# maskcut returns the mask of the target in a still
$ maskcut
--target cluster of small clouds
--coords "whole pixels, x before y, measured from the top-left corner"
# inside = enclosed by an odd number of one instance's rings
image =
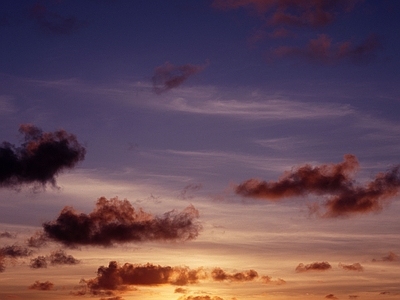
[[[256,31],[250,39],[252,44],[268,37],[273,39],[294,38],[298,38],[298,31],[322,29],[335,21],[339,15],[353,11],[357,6],[357,2],[363,2],[359,0],[347,1],[343,0],[329,1],[304,0],[300,1],[272,0],[213,0],[213,7],[217,9],[227,10],[232,9],[244,9],[249,10],[256,14],[263,23],[262,27]],[[348,59],[354,62],[361,62],[369,60],[380,47],[380,42],[378,37],[372,33],[363,41],[356,44],[349,40],[333,43],[333,38],[323,32],[314,39],[310,39],[306,45],[301,47],[293,46],[278,46],[267,53],[270,60],[283,57],[295,56],[305,58],[311,61],[327,63],[337,62],[343,60]]]
[[[349,154],[344,156],[344,162],[337,164],[323,165],[314,167],[309,165],[305,165],[291,171],[286,172],[278,181],[274,182],[263,181],[255,179],[250,179],[236,186],[235,191],[238,194],[246,197],[276,201],[291,197],[305,196],[309,194],[324,195],[328,195],[328,198],[322,205],[324,209],[321,213],[321,204],[310,205],[310,212],[323,217],[341,217],[380,211],[387,200],[397,195],[400,189],[400,167],[396,166],[384,173],[378,173],[375,178],[364,186],[355,185],[352,176],[359,167],[358,159],[353,155]]]
[[[35,258],[31,259],[29,266],[34,269],[47,268],[48,262],[53,266],[58,265],[75,265],[81,262],[79,260],[75,258],[71,255],[67,255],[64,250],[60,249],[55,251],[54,251],[48,256],[39,256]]]
[[[181,286],[174,291],[177,293],[187,293],[186,289],[180,287],[199,283],[200,281],[210,279],[217,282],[227,281],[232,283],[247,282],[254,281],[259,278],[262,283],[269,284],[275,283],[278,284],[285,284],[286,282],[280,278],[275,281],[270,276],[259,276],[255,270],[249,270],[241,272],[229,273],[220,268],[214,268],[210,272],[203,268],[192,269],[180,266],[176,267],[155,265],[149,263],[144,265],[127,263],[120,265],[115,261],[111,261],[107,267],[103,266],[99,267],[97,273],[97,277],[87,280],[83,280],[80,290],[73,292],[74,295],[84,295],[89,294],[99,296],[113,296],[117,293],[120,293],[132,290],[132,286],[147,286],[166,285]]]

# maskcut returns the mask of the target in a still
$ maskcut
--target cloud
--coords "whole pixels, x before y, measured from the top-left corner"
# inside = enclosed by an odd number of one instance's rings
[[[205,274],[202,268],[196,269],[190,269],[187,267],[172,267],[168,266],[164,267],[159,265],[147,264],[143,265],[126,263],[123,265],[119,265],[116,261],[111,261],[108,267],[101,266],[98,270],[96,278],[84,281],[91,294],[96,295],[109,294],[115,291],[119,291],[119,292],[128,290],[130,285],[151,286],[164,285],[166,284],[182,286],[196,283],[201,279],[205,278]]]
[[[226,273],[225,271],[220,268],[214,268],[211,273],[212,278],[216,281],[224,281],[239,282],[252,281],[257,278],[258,278],[258,274],[256,271],[252,270],[245,271],[243,272],[239,272],[231,274]]]
[[[392,262],[397,261],[399,260],[399,256],[393,252],[390,251],[387,256],[385,256],[380,259],[373,259],[372,261],[376,262],[377,261]]]
[[[0,238],[15,238],[15,235],[14,235],[9,232],[5,231],[5,232],[0,233]]]
[[[357,295],[349,295],[349,299],[356,299],[360,296]]]
[[[347,271],[354,271],[363,272],[364,270],[364,269],[360,263],[356,263],[348,265],[340,263],[339,262],[339,267]]]
[[[62,243],[67,246],[87,245],[102,246],[110,246],[116,243],[138,242],[149,241],[183,241],[195,239],[198,235],[201,228],[200,224],[195,219],[199,218],[199,213],[193,206],[189,206],[181,212],[171,211],[166,213],[160,217],[154,216],[141,210],[135,210],[128,200],[120,200],[116,197],[108,200],[104,197],[100,197],[97,202],[95,209],[89,214],[80,213],[71,207],[65,207],[56,220],[42,224],[46,238]]]
[[[49,183],[55,186],[56,184],[55,176],[65,169],[71,169],[80,161],[84,159],[86,151],[84,147],[80,145],[75,136],[63,130],[59,130],[54,132],[44,133],[36,126],[29,124],[22,124],[19,129],[20,133],[24,134],[25,141],[19,148],[7,142],[3,142],[0,146],[0,165],[2,165],[0,172],[0,186],[7,187],[13,187],[25,184],[35,183],[44,186]]]
[[[52,290],[54,286],[54,284],[52,282],[48,281],[43,282],[35,281],[35,283],[34,283],[27,288],[33,290],[38,290],[45,291]]]
[[[72,255],[67,255],[62,249],[58,249],[60,250],[53,251],[50,255],[48,259],[50,260],[50,264],[53,265],[73,265],[78,264],[81,262],[79,260],[74,258]]]
[[[273,201],[278,201],[284,198],[292,197],[305,196],[309,194],[324,195],[331,196],[323,203],[324,211],[320,211],[321,207],[318,203],[310,207],[310,212],[326,217],[332,217],[347,216],[359,213],[366,213],[380,211],[384,201],[398,194],[400,186],[400,173],[399,166],[394,167],[385,173],[378,173],[375,178],[364,186],[355,186],[352,176],[358,168],[359,164],[355,156],[350,154],[344,155],[344,162],[337,164],[323,165],[315,167],[306,165],[285,173],[277,182],[272,182],[262,181],[255,179],[250,179],[240,184],[235,187],[235,192],[241,196],[268,200]]]
[[[231,9],[237,9],[242,8],[249,9],[255,12],[266,21],[267,25],[272,26],[283,26],[306,27],[311,27],[315,28],[325,26],[333,21],[339,12],[352,10],[356,2],[360,0],[344,0],[326,1],[304,0],[297,1],[275,0],[214,0],[213,7],[224,10]]]
[[[318,271],[325,271],[330,269],[333,267],[327,262],[316,262],[309,264],[305,265],[302,263],[301,263],[296,267],[295,271],[301,273],[299,272]]]
[[[186,294],[188,291],[189,290],[179,287],[175,289],[174,293],[179,293]]]
[[[41,4],[37,3],[31,7],[30,12],[32,19],[36,21],[36,22],[43,31],[53,34],[62,35],[68,35],[78,31],[78,30],[87,26],[87,22],[78,19],[72,16],[68,17],[65,17],[55,12],[49,11],[47,7]]]
[[[155,68],[154,74],[152,78],[153,86],[154,91],[158,94],[165,92],[180,85],[185,81],[191,76],[200,72],[204,70],[208,66],[208,62],[205,63],[207,64],[201,65],[186,64],[184,65],[176,66],[168,62],[167,62],[162,65]]]
[[[34,269],[47,268],[47,264],[46,257],[44,256],[38,256],[38,257],[31,259],[29,266]]]
[[[343,60],[348,59],[355,63],[366,62],[370,60],[374,55],[377,49],[379,49],[381,45],[378,37],[374,34],[370,34],[365,40],[354,46],[351,41],[347,41],[335,44],[332,43],[332,38],[325,34],[321,34],[315,39],[311,39],[305,47],[299,47],[281,46],[273,50],[270,54],[270,58],[280,58],[289,56],[296,57],[305,58],[313,62],[324,63],[335,63]]]
[[[286,284],[286,281],[280,278],[279,278],[275,280],[274,280],[269,276],[262,276],[261,278],[262,282],[266,283],[264,284],[268,284],[281,285]]]
[[[329,294],[324,297],[327,299],[331,299],[336,300],[339,299],[335,296],[334,295],[334,294]]]
[[[0,273],[5,271],[6,263],[6,259],[10,259],[12,261],[16,259],[17,258],[30,256],[33,252],[28,248],[16,245],[11,245],[13,246],[5,246],[1,248],[0,249]]]
[[[191,193],[199,191],[202,187],[202,184],[187,184],[180,193],[178,197],[180,199],[186,200],[188,199],[192,199],[193,197],[191,194]]]

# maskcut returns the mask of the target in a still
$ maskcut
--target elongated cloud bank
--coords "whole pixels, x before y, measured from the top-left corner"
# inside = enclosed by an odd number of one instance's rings
[[[203,65],[198,65],[188,64],[176,66],[168,62],[156,68],[154,74],[152,78],[153,83],[154,91],[158,94],[165,92],[180,85],[185,81],[191,76],[202,71],[206,68],[207,64]]]
[[[44,133],[36,126],[29,124],[20,125],[19,132],[25,135],[25,141],[19,148],[7,142],[3,142],[0,146],[0,186],[7,187],[15,187],[24,184],[29,184],[34,183],[44,185],[48,183],[56,186],[56,176],[65,169],[71,169],[80,161],[84,159],[86,152],[85,148],[79,143],[74,135],[70,134],[63,130],[59,130],[54,132]]]
[[[132,290],[132,286],[151,286],[166,285],[185,286],[198,283],[202,280],[210,279],[217,282],[226,281],[238,283],[252,281],[258,278],[258,272],[251,270],[230,274],[220,268],[214,268],[211,272],[211,276],[204,268],[191,269],[185,266],[180,266],[176,267],[155,265],[148,263],[143,265],[126,263],[120,266],[116,261],[111,261],[107,267],[103,266],[99,267],[97,273],[97,277],[89,280],[83,280],[84,285],[77,295],[84,295],[88,293],[94,295],[106,295],[111,296],[125,291]],[[187,292],[182,288],[177,288],[174,292]],[[268,278],[271,282],[271,278],[267,276],[262,276],[262,282],[266,283],[264,278]],[[282,285],[285,280],[279,279]]]
[[[141,210],[135,210],[132,206],[129,201],[116,198],[108,199],[102,197],[97,200],[95,209],[89,214],[80,213],[71,207],[65,207],[56,220],[49,222],[43,223],[44,234],[46,238],[65,244],[67,246],[87,245],[102,246],[110,246],[116,243],[138,242],[149,241],[182,241],[195,239],[198,236],[201,226],[196,220],[199,216],[198,212],[193,206],[189,206],[181,212],[170,211],[160,217],[154,216]]]
[[[322,205],[324,209],[321,214],[320,207],[318,204],[311,208],[311,212],[318,213],[325,217],[334,217],[351,215],[359,213],[366,213],[380,211],[385,200],[398,194],[400,187],[400,170],[398,165],[387,172],[377,174],[374,180],[368,183],[364,186],[355,186],[352,176],[360,166],[355,156],[349,154],[344,156],[344,162],[337,164],[323,165],[315,167],[308,165],[303,166],[284,174],[278,181],[274,182],[260,181],[256,179],[250,179],[235,187],[235,192],[241,196],[276,201],[290,197],[305,196],[309,194],[324,195],[329,195],[328,199]]]

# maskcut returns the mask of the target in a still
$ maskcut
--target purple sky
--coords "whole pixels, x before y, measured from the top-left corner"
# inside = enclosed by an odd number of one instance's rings
[[[0,7],[0,122],[2,144],[0,148],[0,299],[177,299],[182,300],[313,299],[398,299],[400,292],[398,283],[400,246],[399,203],[400,176],[399,165],[400,60],[399,53],[400,2],[393,0],[93,0],[5,0]]]

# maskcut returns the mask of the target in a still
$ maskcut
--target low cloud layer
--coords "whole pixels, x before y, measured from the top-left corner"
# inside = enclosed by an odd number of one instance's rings
[[[184,65],[176,66],[168,62],[156,68],[155,69],[152,79],[154,91],[158,94],[165,92],[180,85],[189,78],[189,77],[202,71],[207,67],[208,63],[201,65],[186,64]]]
[[[196,220],[199,216],[198,212],[193,206],[189,206],[181,212],[171,211],[166,213],[162,216],[158,217],[145,212],[141,209],[137,210],[133,207],[129,201],[116,198],[108,199],[102,197],[97,200],[95,209],[89,214],[82,213],[77,211],[71,207],[65,207],[55,221],[43,223],[44,237],[51,240],[62,243],[67,246],[89,245],[98,246],[110,246],[114,244],[133,242],[156,241],[183,241],[195,239],[198,235],[201,228],[200,224]]]
[[[64,170],[73,168],[78,162],[84,159],[86,152],[85,148],[80,144],[75,136],[63,130],[45,133],[36,126],[29,124],[20,125],[19,131],[24,135],[24,142],[19,148],[7,142],[3,142],[0,146],[0,164],[2,167],[0,170],[0,186],[7,187],[16,187],[25,184],[39,184],[43,186],[49,183],[55,187],[56,181],[55,177]]]
[[[316,262],[309,264],[305,265],[302,263],[301,263],[296,267],[295,271],[300,273],[304,272],[315,271],[326,271],[332,269],[332,266],[327,262]]]
[[[235,192],[240,195],[246,197],[275,201],[279,201],[285,198],[293,197],[306,196],[310,194],[328,196],[326,201],[322,205],[317,204],[309,207],[311,212],[324,217],[333,217],[346,216],[380,211],[386,200],[397,195],[400,188],[400,167],[396,166],[385,173],[378,173],[375,178],[364,186],[355,185],[355,181],[352,177],[359,167],[359,164],[355,156],[349,154],[344,156],[344,162],[337,164],[323,165],[314,167],[306,165],[285,173],[278,181],[274,182],[261,181],[256,179],[250,179],[235,187]]]

